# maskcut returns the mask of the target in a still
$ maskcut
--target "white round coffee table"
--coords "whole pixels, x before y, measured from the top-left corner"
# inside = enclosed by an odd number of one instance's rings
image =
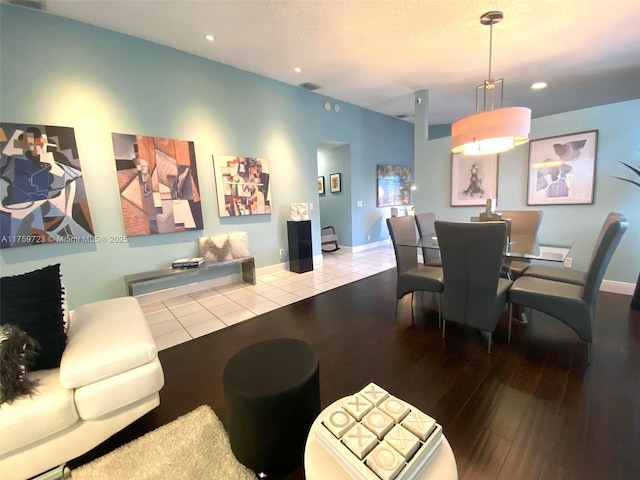
[[[314,421],[307,438],[304,455],[304,467],[306,480],[348,480],[352,478],[350,475],[316,438],[317,428],[324,428],[321,424],[324,410]],[[441,480],[457,480],[458,476],[455,458],[449,442],[443,434],[443,441],[439,451],[435,453],[428,463],[414,480],[436,479]],[[325,410],[333,409],[342,403],[345,399],[340,399],[330,405]]]

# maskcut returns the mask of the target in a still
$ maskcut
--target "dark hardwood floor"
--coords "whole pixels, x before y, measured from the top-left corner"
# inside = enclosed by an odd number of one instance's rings
[[[403,299],[395,316],[395,268],[299,302],[159,353],[166,379],[160,406],[70,466],[81,464],[166,423],[203,404],[211,405],[221,420],[226,420],[221,376],[225,363],[235,352],[257,341],[281,336],[298,338],[311,344],[319,356],[321,401],[323,407],[339,398],[353,393],[372,381],[436,418],[454,450],[460,479],[640,479],[640,312],[629,309],[630,297],[600,292],[596,309],[596,322],[591,365],[586,366],[586,345],[563,323],[535,311],[528,325],[514,324],[512,343],[507,343],[506,313],[497,328],[491,354],[487,354],[485,337],[470,329],[448,322],[444,340],[438,327],[436,304],[431,294],[415,295],[415,325],[411,325],[410,294]],[[303,480],[303,468],[289,474],[268,477],[278,480]]]

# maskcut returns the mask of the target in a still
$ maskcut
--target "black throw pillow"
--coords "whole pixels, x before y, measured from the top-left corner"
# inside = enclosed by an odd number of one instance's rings
[[[0,324],[14,324],[40,345],[40,349],[37,355],[27,365],[27,370],[32,371],[59,367],[62,354],[66,345],[67,337],[64,324],[62,305],[62,289],[60,279],[60,264],[55,264],[32,272],[0,279]]]
[[[16,326],[8,324],[0,325],[0,404],[7,402],[10,404],[16,399],[25,395],[32,395],[39,381],[30,379],[26,374],[26,363],[32,359],[36,354],[36,342]]]

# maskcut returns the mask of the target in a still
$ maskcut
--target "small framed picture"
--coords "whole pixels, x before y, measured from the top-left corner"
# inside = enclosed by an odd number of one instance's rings
[[[333,193],[340,192],[341,190],[341,173],[334,173],[330,175],[330,191]]]
[[[320,195],[324,195],[325,193],[325,186],[324,181],[325,183],[325,177],[323,176],[318,176],[318,192]]]
[[[465,156],[461,154],[452,154],[451,175],[451,206],[485,206],[487,200],[492,198],[497,199],[498,173],[498,154],[471,156]]]
[[[529,147],[528,183],[527,205],[553,205],[594,204],[595,173],[598,130],[593,130],[578,133],[531,140]]]

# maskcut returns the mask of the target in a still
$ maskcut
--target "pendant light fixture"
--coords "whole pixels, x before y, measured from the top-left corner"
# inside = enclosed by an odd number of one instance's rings
[[[489,69],[488,79],[476,88],[476,113],[460,119],[452,124],[452,152],[467,155],[483,155],[504,152],[528,141],[530,133],[531,109],[524,107],[503,107],[503,78],[495,80],[491,77],[492,57],[492,39],[493,25],[500,22],[504,17],[501,11],[490,11],[480,17],[480,24],[490,26]],[[494,105],[499,98],[499,106]],[[482,110],[480,110],[480,101],[482,101]],[[497,91],[498,87],[500,90],[498,98]]]

